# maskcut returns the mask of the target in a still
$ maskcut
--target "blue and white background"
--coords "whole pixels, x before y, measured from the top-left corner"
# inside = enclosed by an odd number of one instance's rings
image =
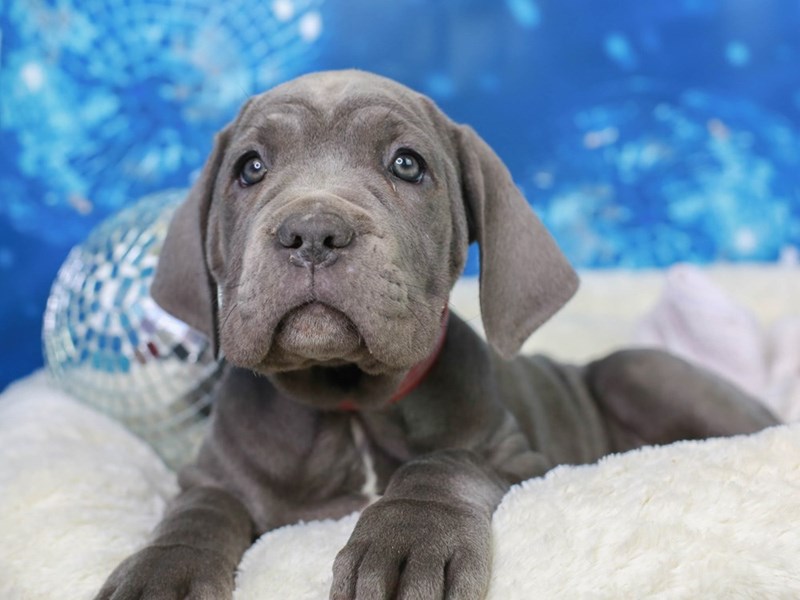
[[[385,74],[432,96],[453,119],[470,123],[492,144],[574,263],[582,267],[656,267],[680,261],[773,261],[800,242],[800,2],[796,0],[229,0],[0,0],[0,386],[41,365],[40,324],[50,284],[71,246],[82,241],[95,223],[148,193],[189,184],[209,150],[213,132],[229,120],[247,96],[310,70],[357,67]]]

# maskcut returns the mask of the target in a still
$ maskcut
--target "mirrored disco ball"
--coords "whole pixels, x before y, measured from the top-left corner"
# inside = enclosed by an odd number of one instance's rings
[[[121,422],[152,445],[168,464],[177,468],[192,458],[205,432],[212,391],[219,378],[221,368],[204,336],[166,313],[150,298],[149,290],[170,219],[175,209],[185,195],[185,191],[169,191],[148,196],[97,226],[84,243],[74,248],[59,271],[48,300],[44,321],[43,340],[47,366],[55,382],[68,393]]]

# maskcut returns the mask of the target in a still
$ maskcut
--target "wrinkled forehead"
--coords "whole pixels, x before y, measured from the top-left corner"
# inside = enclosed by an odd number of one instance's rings
[[[410,137],[430,148],[441,138],[443,119],[433,103],[421,95],[393,81],[372,75],[355,72],[330,72],[301,77],[253,98],[243,111],[237,124],[237,137],[255,135],[265,128],[282,131],[286,136],[309,136],[321,141],[332,136],[357,143],[360,136],[388,138]]]

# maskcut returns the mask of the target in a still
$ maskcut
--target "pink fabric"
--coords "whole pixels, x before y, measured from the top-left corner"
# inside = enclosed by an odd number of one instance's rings
[[[678,265],[668,271],[664,290],[654,309],[638,322],[633,341],[638,345],[661,347],[727,378],[763,401],[784,420],[800,420],[800,317],[787,317],[766,332],[751,311],[740,305],[698,268],[688,265]]]
[[[769,386],[766,400],[776,413],[787,421],[800,421],[800,315],[782,319],[774,324],[770,333],[772,344],[768,376]]]

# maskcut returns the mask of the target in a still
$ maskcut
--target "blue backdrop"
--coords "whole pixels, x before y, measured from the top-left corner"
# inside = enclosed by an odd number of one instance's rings
[[[99,220],[147,193],[187,184],[209,151],[212,133],[233,116],[244,97],[309,70],[358,67],[386,74],[430,95],[455,119],[473,124],[506,161],[519,184],[576,265],[585,267],[662,266],[678,261],[775,260],[786,247],[800,245],[800,5],[797,0],[411,0],[275,0],[271,2],[198,0],[8,0],[0,5],[0,338],[0,386],[41,365],[40,321],[50,285],[66,254]]]

